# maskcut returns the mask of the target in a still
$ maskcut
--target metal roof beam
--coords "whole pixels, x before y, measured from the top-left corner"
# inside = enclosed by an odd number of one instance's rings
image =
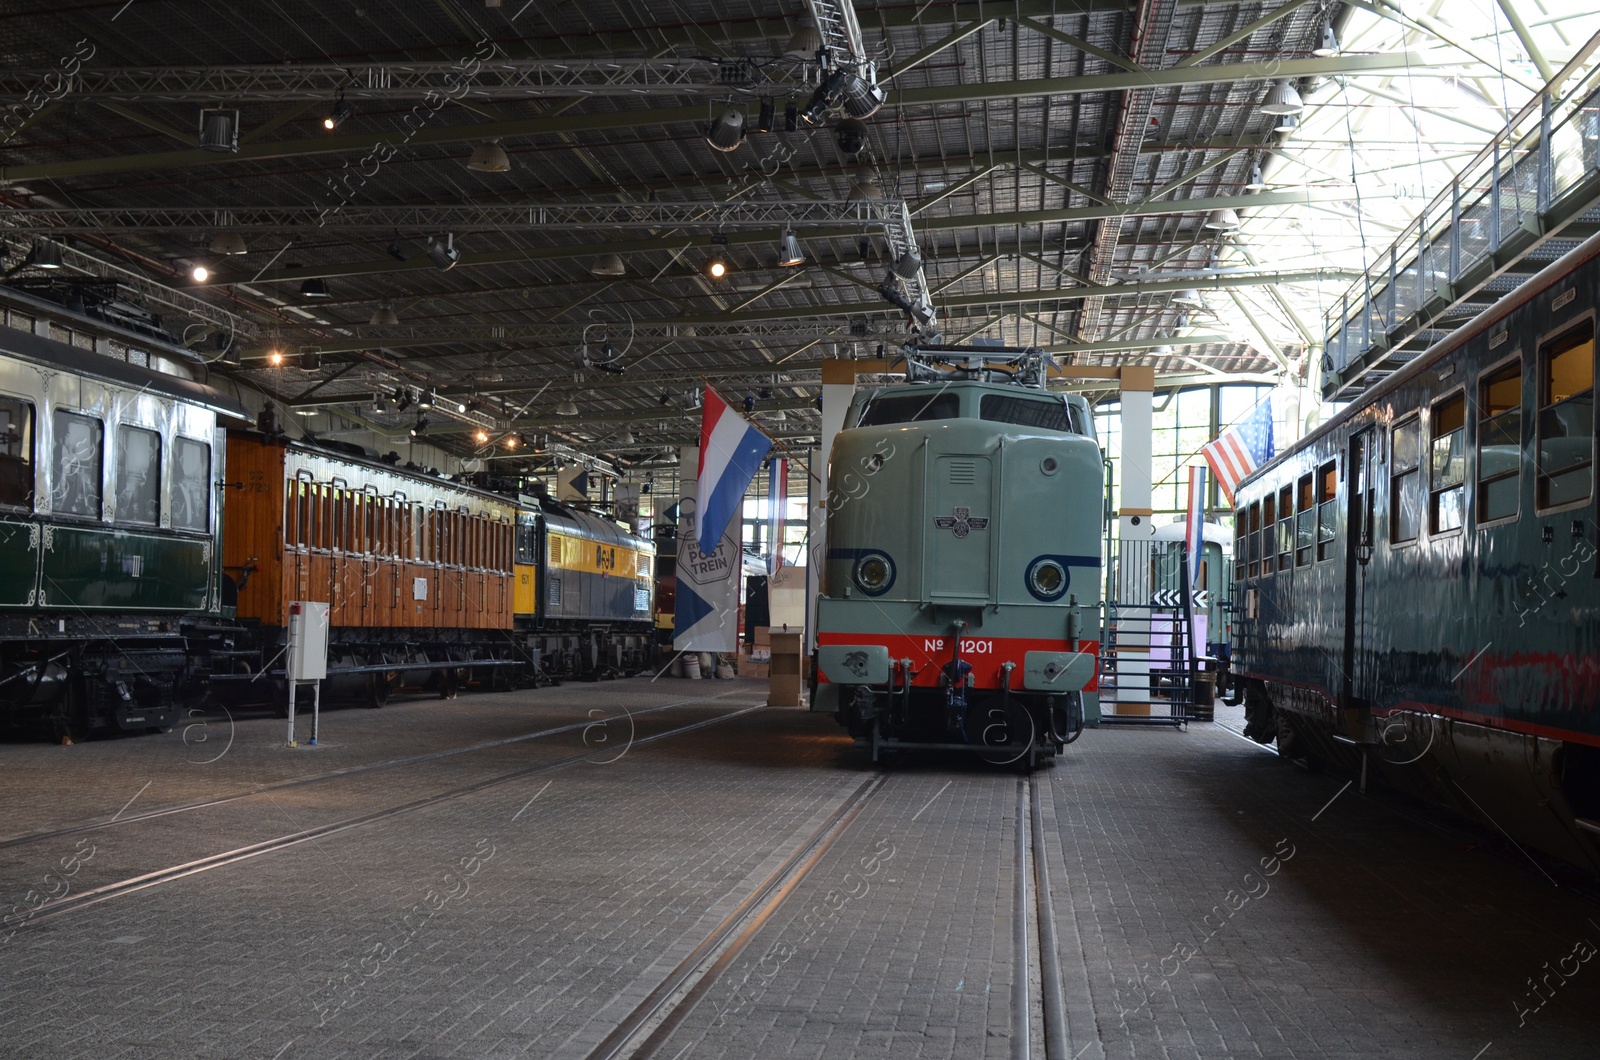
[[[70,160],[0,167],[0,183],[66,178],[333,154],[359,154],[375,150],[455,144],[492,139],[554,136],[564,133],[608,132],[658,125],[697,125],[704,121],[704,104],[452,125],[425,123],[407,134],[402,129],[241,145],[236,152],[220,154],[197,149]],[[1282,60],[1274,63],[1242,63],[1076,77],[1046,78],[908,89],[897,93],[894,101],[900,108],[1088,94],[1242,81],[1396,72],[1417,68],[1458,64],[1428,53],[1393,53]]]

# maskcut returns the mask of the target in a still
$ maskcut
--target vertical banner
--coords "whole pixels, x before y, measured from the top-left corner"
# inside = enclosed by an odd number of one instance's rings
[[[1207,473],[1205,467],[1191,466],[1189,470],[1188,503],[1186,514],[1186,539],[1188,550],[1188,585],[1194,589],[1205,588],[1200,583],[1201,564],[1203,553],[1203,532]]]
[[[673,646],[676,651],[734,652],[737,647],[739,581],[742,561],[739,535],[743,519],[730,519],[714,552],[707,554],[701,549],[697,481],[686,475],[680,475],[680,497],[678,505],[678,546],[673,634]],[[692,446],[680,450],[680,469],[698,467],[699,450]]]
[[[788,462],[786,458],[774,458],[769,462],[768,519],[768,545],[767,570],[769,577],[775,576],[783,566],[783,549],[787,502]]]
[[[576,464],[562,469],[558,474],[558,500],[568,503],[585,503],[588,499],[588,469],[580,464]]]

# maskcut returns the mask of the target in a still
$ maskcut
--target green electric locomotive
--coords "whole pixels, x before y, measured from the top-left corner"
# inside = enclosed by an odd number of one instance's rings
[[[907,383],[858,393],[831,451],[825,566],[817,614],[817,652],[811,709],[832,713],[876,760],[884,750],[917,747],[975,751],[991,761],[1036,764],[1061,750],[1097,712],[1095,615],[1098,604],[1103,500],[1102,458],[1084,399],[1045,390],[1046,357],[1034,350],[922,351],[907,360]]]

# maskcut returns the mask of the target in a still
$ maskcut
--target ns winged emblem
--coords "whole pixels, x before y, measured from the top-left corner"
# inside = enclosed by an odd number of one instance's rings
[[[941,516],[934,519],[935,528],[952,530],[957,539],[967,537],[972,530],[985,530],[989,521],[988,517],[972,517],[968,506],[954,506],[952,516]]]

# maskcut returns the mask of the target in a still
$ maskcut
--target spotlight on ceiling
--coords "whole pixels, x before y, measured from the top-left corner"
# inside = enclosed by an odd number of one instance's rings
[[[855,117],[842,119],[835,128],[836,142],[841,153],[851,157],[858,155],[865,147],[868,130],[866,124]]]
[[[1254,163],[1251,168],[1247,182],[1244,186],[1246,191],[1263,191],[1269,186],[1264,179],[1263,166],[1259,163]]]
[[[631,446],[635,444],[635,439],[630,430],[626,426],[616,440],[618,445],[623,446]]]
[[[1172,300],[1172,305],[1197,308],[1203,305],[1198,289],[1184,289],[1174,293]]]
[[[247,254],[248,250],[245,240],[238,233],[218,233],[213,237],[208,246],[209,252],[221,256],[237,256]]]
[[[1204,223],[1203,228],[1215,231],[1232,231],[1238,229],[1240,225],[1240,219],[1236,210],[1229,208],[1219,208],[1211,211]]]
[[[404,412],[412,403],[412,396],[409,389],[403,386],[396,388],[393,398],[395,404],[398,411]]]
[[[805,258],[797,238],[792,231],[786,230],[780,239],[778,263],[779,267],[793,268],[804,264]]]
[[[300,297],[308,299],[320,299],[325,300],[331,296],[324,280],[319,278],[311,278],[302,282],[300,289]]]
[[[728,108],[719,116],[710,121],[705,130],[705,139],[710,146],[719,151],[730,152],[738,148],[744,139],[745,117],[738,109]]]
[[[490,140],[476,145],[467,164],[468,169],[475,172],[496,173],[508,172],[511,167],[508,155],[497,141]]]
[[[916,248],[912,247],[902,253],[892,266],[893,272],[902,279],[913,279],[924,264]]]
[[[195,264],[190,271],[191,278],[194,282],[203,283],[207,282],[210,278],[211,273],[208,267],[203,264]],[[58,266],[42,265],[41,267],[60,267]]]
[[[427,243],[427,252],[430,259],[440,271],[447,271],[456,265],[459,259],[459,252],[453,245],[453,233],[446,235],[442,242],[430,236]]]
[[[325,130],[331,131],[335,129],[351,116],[352,110],[345,100],[341,91],[336,98],[333,104],[323,118],[322,123]]]
[[[1320,41],[1317,47],[1313,49],[1311,55],[1319,57],[1331,57],[1340,54],[1341,47],[1332,25],[1325,23],[1323,27]]]
[[[408,255],[405,248],[398,238],[388,245],[386,251],[390,257],[398,262],[405,263],[408,259]]]
[[[516,433],[509,433],[503,440],[504,446],[509,450],[515,450],[521,443],[521,436]]]
[[[849,75],[843,83],[840,94],[840,100],[845,110],[852,118],[863,119],[870,117],[878,111],[886,100],[886,92],[876,81],[875,69],[869,65],[867,78],[857,74]]]
[[[418,408],[426,410],[433,408],[437,402],[437,396],[435,390],[431,387],[420,389],[418,399]]]
[[[1280,115],[1299,114],[1304,108],[1304,104],[1298,92],[1290,82],[1280,81],[1274,83],[1260,108],[1262,112],[1272,115]]]
[[[756,131],[762,133],[768,133],[774,130],[776,113],[775,102],[769,97],[763,97],[760,102]]]
[[[49,239],[40,239],[34,246],[32,254],[32,264],[39,268],[53,270],[62,268],[63,264],[59,244]]]
[[[619,255],[613,253],[604,255],[596,260],[589,270],[591,274],[598,277],[619,278],[626,275],[625,264]]]
[[[658,399],[658,404],[663,407],[669,406],[673,400],[669,391],[663,390]]]
[[[555,411],[557,415],[565,417],[571,417],[579,415],[579,411],[575,403],[570,399],[563,399],[557,406]]]
[[[419,415],[418,420],[409,428],[409,433],[413,438],[422,436],[429,424],[428,418],[424,415]]]
[[[798,132],[800,111],[798,104],[791,101],[786,104],[784,114],[784,132]]]
[[[386,300],[375,309],[369,321],[369,325],[378,326],[391,326],[398,325],[400,321],[396,312],[390,302]]]
[[[863,235],[858,242],[858,257],[860,262],[865,263],[868,261],[871,254],[872,244],[870,237]]]
[[[489,436],[486,430],[481,428],[476,431],[474,436],[476,440],[480,445],[489,442]]]
[[[281,350],[273,349],[268,353],[268,361],[271,366],[276,367],[282,366],[284,362],[284,355]]]
[[[197,142],[200,149],[214,153],[236,153],[238,148],[238,111],[234,109],[207,108],[200,111]]]
[[[730,271],[728,263],[719,255],[713,255],[706,263],[704,270],[709,279],[718,280],[724,279]]]
[[[811,126],[822,125],[828,111],[835,106],[850,74],[838,70],[829,77],[816,89],[808,102],[799,115],[802,121]]]

